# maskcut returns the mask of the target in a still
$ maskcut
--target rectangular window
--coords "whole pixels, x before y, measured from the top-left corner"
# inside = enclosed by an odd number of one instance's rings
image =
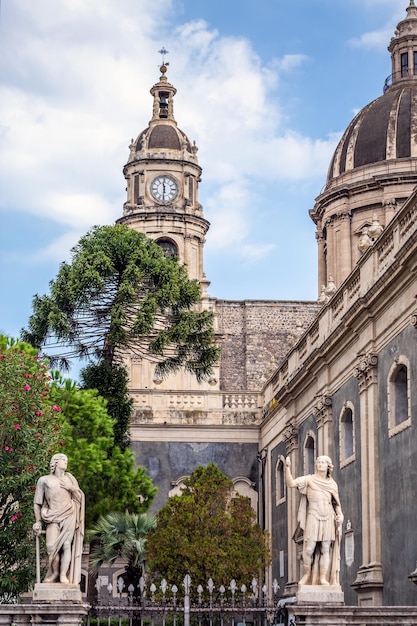
[[[139,176],[137,173],[134,177],[134,195],[133,202],[134,204],[138,204],[139,202]]]
[[[417,75],[417,51],[414,51],[413,54],[413,71],[414,75]]]
[[[401,77],[408,76],[408,52],[401,54]]]

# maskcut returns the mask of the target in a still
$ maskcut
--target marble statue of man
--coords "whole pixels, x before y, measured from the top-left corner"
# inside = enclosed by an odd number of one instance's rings
[[[40,477],[37,483],[34,501],[34,512],[36,521],[33,527],[34,535],[39,535],[42,531],[42,521],[46,526],[46,544],[48,556],[48,570],[44,582],[49,583],[59,582],[64,583],[79,584],[81,577],[81,563],[84,528],[84,494],[80,489],[77,481],[70,473],[66,471],[68,460],[65,454],[55,454],[50,461],[50,474]]]
[[[291,488],[297,488],[301,494],[301,498],[298,516],[298,521],[303,533],[303,563],[304,573],[298,585],[339,585],[340,559],[340,543],[343,519],[337,484],[331,476],[333,465],[331,459],[327,456],[319,456],[315,462],[315,474],[294,478],[291,473],[291,464],[289,458],[280,457],[285,466],[286,485]]]

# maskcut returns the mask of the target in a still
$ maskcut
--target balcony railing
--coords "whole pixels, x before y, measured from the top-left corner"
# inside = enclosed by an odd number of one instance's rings
[[[405,68],[388,76],[385,80],[383,90],[384,95],[386,92],[393,84],[403,80],[408,80],[413,79],[417,77],[417,67],[413,68]]]

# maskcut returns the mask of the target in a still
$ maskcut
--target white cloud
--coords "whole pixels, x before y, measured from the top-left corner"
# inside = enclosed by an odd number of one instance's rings
[[[353,47],[360,48],[372,49],[372,48],[386,52],[387,41],[388,43],[394,31],[394,26],[391,24],[382,29],[368,32],[361,34],[358,38],[353,38],[350,42]]]
[[[6,191],[0,200],[0,209],[26,211],[75,228],[43,253],[53,255],[73,244],[75,233],[97,223],[111,223],[121,215],[125,184],[121,171],[128,154],[128,142],[143,129],[150,118],[152,104],[148,89],[158,80],[157,51],[162,45],[161,34],[167,35],[172,0],[119,0],[118,4],[107,0],[55,0],[52,12],[49,0],[18,0],[3,9],[2,40],[3,68],[0,102],[2,168],[0,186]],[[213,221],[211,239],[218,248],[235,244],[240,252],[255,260],[267,254],[274,245],[268,242],[253,243],[251,233],[252,208],[259,200],[251,190],[264,181],[307,180],[324,175],[335,143],[335,137],[314,140],[291,131],[279,90],[284,74],[305,64],[305,55],[284,55],[265,64],[248,40],[242,37],[225,37],[201,19],[179,25],[166,44],[173,62],[167,77],[178,89],[175,105],[177,123],[200,145],[204,177],[213,193],[206,205]]]
[[[82,230],[72,230],[57,238],[48,245],[30,256],[31,263],[42,263],[46,261],[59,264],[63,261],[70,261],[70,251],[77,243],[82,235],[85,234],[85,230],[81,229]]]

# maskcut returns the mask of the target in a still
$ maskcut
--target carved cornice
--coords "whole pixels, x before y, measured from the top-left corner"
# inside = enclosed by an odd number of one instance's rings
[[[294,418],[293,418],[287,422],[283,435],[283,437],[286,447],[286,455],[289,455],[290,453],[298,448],[298,432]]]
[[[352,212],[348,210],[346,211],[339,211],[329,216],[325,221],[325,225],[326,227],[333,226],[335,222],[343,221],[346,220],[351,221]]]
[[[327,395],[317,396],[313,411],[316,420],[317,428],[321,428],[327,423],[332,420],[332,397]]]
[[[378,356],[373,353],[361,355],[359,365],[355,368],[354,373],[355,377],[358,379],[359,387],[360,391],[367,389],[371,384],[376,383],[377,379],[377,372]]]

